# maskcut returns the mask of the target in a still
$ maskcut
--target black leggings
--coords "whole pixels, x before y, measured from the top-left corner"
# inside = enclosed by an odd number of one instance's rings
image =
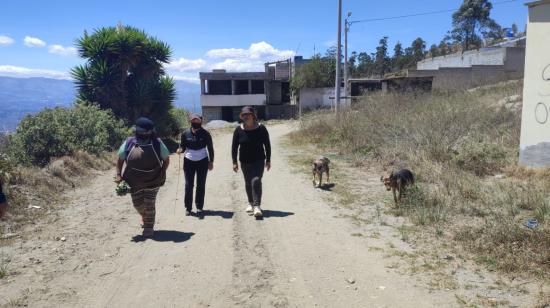
[[[261,180],[263,175],[265,165],[264,160],[260,160],[250,163],[241,163],[241,168],[244,176],[245,182],[245,186],[249,204],[257,207],[261,205],[262,189],[262,184]]]
[[[208,171],[208,158],[205,158],[199,161],[194,161],[184,158],[184,164],[183,166],[185,178],[185,192],[184,201],[186,209],[190,211],[192,210],[193,196],[193,190],[195,179],[195,173],[197,176],[197,183],[195,201],[196,208],[202,210],[204,205],[205,188],[205,184]]]

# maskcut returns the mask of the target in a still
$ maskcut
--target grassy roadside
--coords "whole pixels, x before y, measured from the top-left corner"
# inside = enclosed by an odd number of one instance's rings
[[[8,216],[5,220],[0,221],[0,246],[3,240],[7,240],[22,227],[43,218],[47,215],[52,213],[63,199],[62,195],[66,191],[82,185],[91,179],[97,171],[103,171],[112,168],[114,160],[114,154],[105,152],[99,155],[94,155],[79,151],[70,156],[65,156],[54,160],[44,167],[28,166],[13,166],[5,177],[4,189],[9,201]]]
[[[550,179],[548,170],[536,171],[517,167],[517,158],[520,124],[520,99],[522,85],[516,81],[458,94],[373,95],[366,97],[352,109],[343,112],[337,119],[333,114],[322,112],[312,114],[303,119],[299,130],[290,136],[293,144],[314,145],[322,152],[330,152],[347,157],[354,166],[378,166],[380,170],[406,167],[414,171],[418,180],[417,186],[410,190],[401,207],[387,207],[386,211],[395,216],[405,217],[415,227],[402,231],[405,237],[425,237],[427,242],[442,243],[455,247],[474,261],[489,269],[524,277],[532,277],[548,280],[550,273]],[[531,218],[536,218],[540,225],[534,229],[525,228],[522,223]]]

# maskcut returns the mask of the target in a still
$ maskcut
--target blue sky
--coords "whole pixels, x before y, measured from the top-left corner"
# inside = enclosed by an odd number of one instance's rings
[[[87,1],[67,0],[20,0],[1,2],[0,35],[0,75],[19,76],[41,76],[66,78],[68,70],[83,61],[75,54],[74,41],[86,30],[90,31],[103,26],[113,26],[120,22],[140,28],[170,44],[173,49],[173,62],[169,66],[169,73],[181,79],[196,80],[199,72],[216,68],[245,71],[261,69],[263,61],[279,59],[292,55],[297,50],[299,54],[307,57],[313,54],[314,46],[318,52],[324,52],[336,39],[337,0],[288,0],[266,1],[232,0],[172,1],[108,0]],[[372,52],[382,36],[389,36],[391,49],[398,39],[406,46],[419,35],[429,43],[438,43],[451,26],[451,13],[442,14],[357,24],[353,24],[349,37],[349,50]],[[460,6],[462,0],[445,0],[413,1],[401,0],[385,1],[363,0],[343,0],[343,10],[352,12],[351,20],[385,17],[456,8]],[[516,1],[511,3],[496,4],[491,16],[505,28],[515,22],[523,31],[527,16],[526,1]]]

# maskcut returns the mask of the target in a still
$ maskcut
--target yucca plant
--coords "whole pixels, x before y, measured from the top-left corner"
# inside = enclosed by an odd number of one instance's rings
[[[86,64],[75,67],[71,72],[78,89],[78,96],[80,103],[97,105],[103,109],[111,109],[116,116],[125,120],[130,123],[140,116],[147,116],[158,122],[166,120],[175,98],[175,90],[173,80],[165,75],[163,65],[169,62],[172,52],[170,47],[165,43],[134,27],[120,25],[116,27],[108,27],[95,30],[90,36],[86,31],[76,42],[80,56],[87,60]],[[160,130],[160,134],[167,133]]]

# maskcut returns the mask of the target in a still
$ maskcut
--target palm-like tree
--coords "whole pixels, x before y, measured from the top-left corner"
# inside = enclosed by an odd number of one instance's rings
[[[83,36],[77,40],[76,44],[81,57],[87,60],[86,64],[75,67],[71,72],[78,89],[78,98],[81,103],[88,104],[96,104],[104,109],[112,109],[115,115],[132,123],[138,116],[146,116],[161,122],[167,119],[169,111],[175,98],[175,89],[173,80],[165,75],[163,65],[169,62],[172,53],[170,47],[165,43],[134,27],[118,25],[117,27],[110,27],[98,29],[90,35],[85,31]]]

